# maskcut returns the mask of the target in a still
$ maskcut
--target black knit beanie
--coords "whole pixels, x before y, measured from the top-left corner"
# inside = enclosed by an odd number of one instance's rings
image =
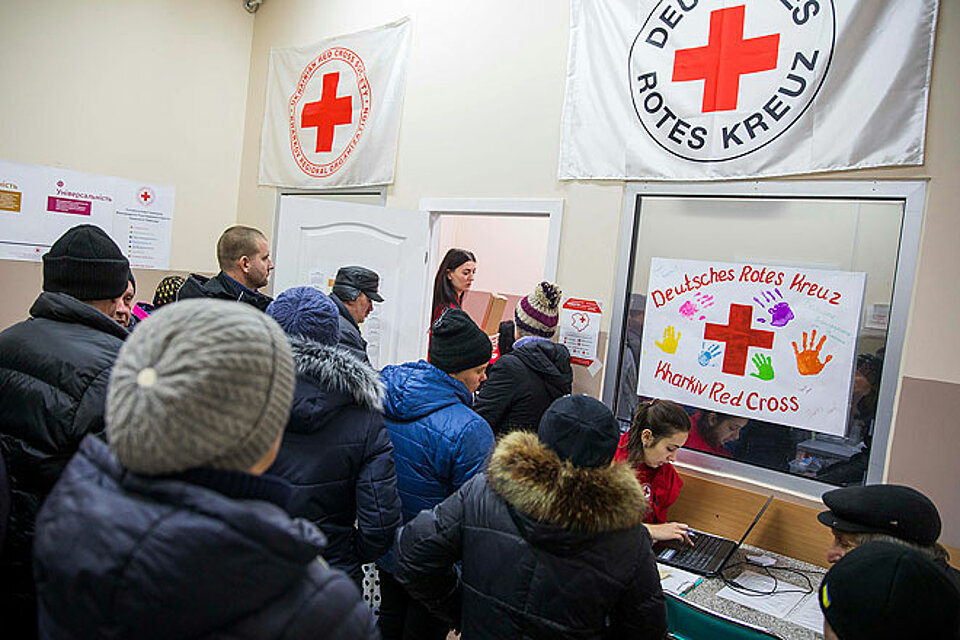
[[[843,640],[901,640],[905,638],[954,638],[960,618],[960,595],[948,576],[946,569],[938,566],[915,550],[899,544],[876,541],[859,546],[848,553],[828,571],[820,587],[819,596],[821,610],[837,636]]]
[[[103,300],[117,298],[126,291],[130,274],[129,262],[112,239],[100,227],[86,224],[73,227],[56,240],[47,253],[43,255],[43,290],[47,292],[62,292],[81,300]]]
[[[553,402],[543,415],[539,423],[538,436],[541,442],[556,453],[563,460],[568,460],[576,467],[594,468],[609,465],[616,454],[620,434],[618,424],[609,408],[599,401],[587,395],[566,395]]]
[[[448,309],[433,323],[429,351],[429,362],[446,373],[455,373],[477,367],[490,361],[492,353],[492,344],[489,338],[466,313],[459,309]]]

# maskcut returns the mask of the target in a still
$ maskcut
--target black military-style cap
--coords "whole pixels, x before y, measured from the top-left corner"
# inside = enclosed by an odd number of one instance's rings
[[[360,292],[364,293],[367,297],[376,302],[383,302],[384,300],[378,292],[379,282],[379,275],[375,272],[367,268],[360,266],[345,266],[340,268],[337,272],[333,288],[335,293],[340,289],[345,289],[354,293]]]
[[[838,531],[854,533],[881,533],[921,545],[930,545],[936,543],[941,531],[941,520],[937,509],[931,500],[921,493],[907,486],[879,484],[836,489],[825,493],[822,498],[829,510],[817,515],[820,522]]]

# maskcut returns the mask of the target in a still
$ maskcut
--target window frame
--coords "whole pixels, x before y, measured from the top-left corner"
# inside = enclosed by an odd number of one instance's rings
[[[784,181],[700,182],[630,182],[625,184],[610,329],[603,383],[603,402],[613,409],[616,405],[631,284],[633,280],[633,255],[637,244],[643,199],[649,197],[775,199],[837,199],[897,201],[903,202],[903,213],[875,426],[865,483],[879,483],[885,480],[887,468],[887,454],[892,434],[893,411],[900,378],[900,371],[915,277],[927,185],[927,180],[841,181],[790,180]],[[759,484],[814,498],[836,487],[823,482],[687,449],[681,449],[678,458],[679,466]]]

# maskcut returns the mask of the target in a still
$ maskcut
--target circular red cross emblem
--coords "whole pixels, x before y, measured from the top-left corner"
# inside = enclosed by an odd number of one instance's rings
[[[796,123],[812,103],[827,74],[834,49],[836,26],[833,0],[784,0],[778,2],[711,0],[681,0],[677,2],[660,2],[654,7],[630,48],[629,66],[631,99],[640,122],[653,141],[675,156],[697,162],[718,162],[745,156],[774,141]]]
[[[137,196],[138,202],[142,205],[148,205],[152,203],[155,199],[155,193],[151,188],[147,187],[143,187],[138,190]]]
[[[333,47],[322,52],[304,68],[295,91],[289,101],[289,134],[292,154],[298,167],[306,174],[315,177],[327,177],[339,170],[356,148],[370,117],[371,91],[363,61],[354,51],[341,47]]]

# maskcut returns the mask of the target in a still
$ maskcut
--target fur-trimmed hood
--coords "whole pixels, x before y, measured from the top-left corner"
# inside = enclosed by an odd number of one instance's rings
[[[486,474],[489,487],[504,499],[515,511],[536,523],[570,532],[593,534],[629,529],[641,525],[648,507],[641,488],[629,466],[617,463],[607,467],[593,468],[574,467],[569,461],[561,461],[557,454],[541,443],[536,434],[517,430],[500,439],[491,459]]]
[[[331,392],[348,396],[359,406],[366,409],[382,411],[384,390],[377,373],[370,367],[345,350],[333,346],[329,346],[298,336],[291,336],[289,340],[295,363],[298,376],[308,377],[322,387]]]

